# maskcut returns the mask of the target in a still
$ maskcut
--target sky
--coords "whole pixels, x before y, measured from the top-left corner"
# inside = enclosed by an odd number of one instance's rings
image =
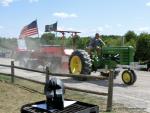
[[[13,37],[18,38],[19,35],[22,28],[26,25],[37,19],[39,32],[41,36],[44,33],[45,25],[49,25],[55,23],[57,20],[58,24],[58,30],[73,30],[83,32],[79,35],[84,36],[93,36],[97,32],[104,35],[124,35],[127,31],[132,30],[138,34],[142,32],[146,32],[150,33],[150,0],[0,0],[0,36],[3,37],[9,37],[9,38]]]

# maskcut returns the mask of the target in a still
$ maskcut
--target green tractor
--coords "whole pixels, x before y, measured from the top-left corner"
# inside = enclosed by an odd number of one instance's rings
[[[137,78],[135,73],[133,69],[131,69],[130,65],[134,60],[134,51],[133,47],[129,46],[129,47],[122,46],[124,47],[102,47],[100,51],[100,54],[97,54],[96,50],[93,51],[91,55],[90,55],[84,50],[75,50],[72,54],[69,59],[69,72],[72,74],[83,74],[87,75],[91,74],[91,72],[97,71],[101,72],[101,75],[106,75],[107,77],[109,73],[105,71],[107,66],[107,69],[113,69],[115,74],[114,76],[118,75],[120,71],[116,70],[119,68],[123,68],[125,69],[122,73],[122,79],[124,83],[124,84],[131,85],[135,83],[136,79]]]

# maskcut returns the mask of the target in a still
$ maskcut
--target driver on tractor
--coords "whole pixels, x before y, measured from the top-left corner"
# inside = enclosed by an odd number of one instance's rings
[[[90,42],[88,48],[87,46],[87,50],[90,56],[91,56],[91,52],[94,50],[96,50],[98,56],[100,53],[102,45],[106,45],[105,44],[102,40],[100,35],[98,34],[100,33],[96,33],[94,38],[92,38]]]

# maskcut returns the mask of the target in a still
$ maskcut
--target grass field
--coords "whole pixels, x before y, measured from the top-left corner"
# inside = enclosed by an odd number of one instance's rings
[[[10,82],[10,78],[2,75],[0,75],[0,113],[20,113],[20,109],[22,105],[29,103],[38,101],[43,100],[45,100],[45,96],[43,94],[43,87],[45,86],[23,80],[17,79],[15,79],[15,84],[11,84]],[[74,91],[66,90],[65,94],[65,98],[76,100],[89,103],[98,105],[101,111],[100,113],[105,113],[106,107],[107,102],[106,97],[103,97],[95,95],[85,93]],[[142,110],[144,109],[132,109],[124,107],[123,105],[114,103],[113,106],[113,111],[110,113],[147,113]]]

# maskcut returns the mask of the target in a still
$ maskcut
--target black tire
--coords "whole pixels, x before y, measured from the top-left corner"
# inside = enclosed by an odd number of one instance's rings
[[[72,74],[91,74],[92,66],[91,58],[90,57],[88,53],[84,50],[77,50],[73,52],[69,59],[69,72]],[[79,72],[77,73],[72,71],[72,65],[71,67],[72,63],[71,63],[74,57],[78,57],[80,59],[81,63],[81,68]]]
[[[133,71],[135,70],[130,70],[133,75],[134,79],[133,77],[132,85],[133,84],[136,82],[137,78],[137,76],[135,72]]]
[[[125,70],[124,72],[123,70],[122,77],[122,81],[125,83],[123,84],[129,85],[133,85],[135,82],[137,78],[135,72],[132,70]]]

